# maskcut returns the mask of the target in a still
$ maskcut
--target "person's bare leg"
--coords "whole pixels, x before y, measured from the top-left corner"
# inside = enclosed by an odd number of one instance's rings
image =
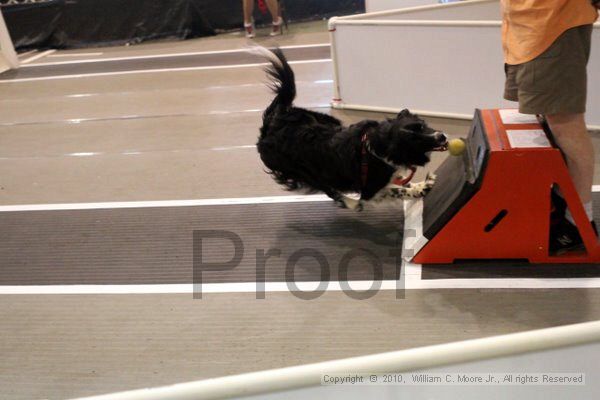
[[[243,4],[244,22],[245,24],[249,24],[252,23],[252,19],[254,4],[254,0],[242,0]]]
[[[279,18],[279,5],[277,0],[266,0],[266,3],[272,17],[273,22],[277,22]]]
[[[568,168],[576,190],[578,193],[583,204],[589,203],[592,199],[591,190],[593,182],[594,168],[594,151],[590,136],[586,128],[584,114],[555,114],[553,115],[546,115],[546,119],[552,131],[557,144],[565,154]]]

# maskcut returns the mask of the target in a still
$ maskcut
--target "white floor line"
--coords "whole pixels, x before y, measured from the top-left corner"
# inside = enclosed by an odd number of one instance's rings
[[[417,282],[412,282],[409,288],[407,284],[407,289],[545,289],[578,288],[600,288],[600,278],[558,278],[554,279],[548,278],[492,278],[489,279],[481,278],[475,279],[451,279],[421,280]]]
[[[185,92],[210,91],[216,90],[246,88],[257,88],[261,89],[265,87],[265,82],[260,82],[256,83],[232,84],[201,86],[197,88],[188,88],[184,89],[180,88],[166,89],[152,89],[144,90],[144,94],[158,93],[163,94],[166,92],[176,92],[180,93]],[[56,99],[85,98],[95,97],[109,95],[136,95],[140,92],[130,90],[126,91],[111,91],[103,93],[99,92],[89,93],[79,93],[59,95],[50,95],[42,97],[37,97],[36,100],[51,98]],[[308,85],[330,85],[334,81],[329,79],[317,80],[303,80],[299,79],[295,81],[297,87]],[[25,98],[0,98],[0,104],[30,103],[32,99],[24,97]],[[331,108],[328,102],[326,107]]]
[[[26,64],[51,54],[55,52],[57,50],[51,49],[35,55],[20,62],[22,68],[27,66]]]
[[[224,115],[250,113],[262,113],[265,109],[246,109],[242,110],[211,110],[203,112],[174,114],[160,114],[138,115],[127,115],[85,118],[57,120],[24,121],[0,122],[0,127],[5,126],[34,125],[47,124],[78,124],[90,122],[101,122],[110,121],[129,120],[165,118],[196,117],[214,115]],[[331,108],[329,103],[315,104],[296,104],[299,106],[310,109]],[[12,157],[0,157],[0,159],[8,159]],[[24,157],[15,157],[19,159]]]
[[[256,148],[256,145],[254,144],[250,144],[252,145],[245,145],[231,146],[215,147],[211,148],[211,150],[216,151],[225,151],[241,149],[252,149]]]
[[[240,64],[228,65],[210,66],[188,67],[175,68],[155,69],[143,70],[121,71],[98,73],[81,74],[48,76],[29,78],[21,78],[0,80],[0,83],[15,83],[39,81],[67,79],[88,78],[94,77],[123,75],[140,74],[171,72],[199,71],[204,70],[209,70],[232,69],[238,68],[261,67],[268,65],[267,63],[254,63],[250,64]],[[290,61],[289,64],[294,65],[331,62],[331,59],[317,59],[313,60]]]
[[[37,49],[33,49],[26,52],[20,53],[18,55],[19,60],[20,60],[33,53],[37,53],[38,51]]]
[[[245,49],[230,49],[232,50],[208,51],[176,53],[159,54],[136,56],[117,57],[83,60],[77,60],[47,63],[30,64],[25,67],[31,67],[57,65],[90,63],[96,63],[116,61],[121,61],[147,59],[152,59],[176,57],[180,57],[200,55],[228,54],[231,53],[245,53],[249,51]],[[288,49],[309,48],[330,46],[330,43],[321,43],[317,44],[281,46],[280,49]],[[58,57],[75,56],[73,55],[62,55],[58,54],[51,57]],[[96,53],[87,53],[91,55]]]
[[[151,284],[129,285],[22,285],[0,286],[0,295],[21,294],[37,295],[82,294],[170,294],[183,293],[192,294],[194,290],[194,284]],[[253,282],[244,282],[242,283],[213,283],[198,285],[195,291],[203,294],[216,293],[257,293],[257,284]],[[264,292],[282,292],[303,291],[308,292],[316,290],[321,282],[317,281],[297,282],[290,286],[285,282],[264,282]],[[348,281],[352,291],[364,291],[379,286],[380,290],[400,290],[404,289],[398,286],[398,281],[393,280],[375,281]],[[330,281],[323,290],[327,292],[345,290],[346,286],[342,287],[339,281]]]
[[[57,54],[53,54],[48,56],[48,58],[52,58],[75,57],[79,57],[98,56],[104,54],[103,52],[94,52],[90,53],[77,53]],[[52,65],[61,64],[61,62],[58,62],[54,63],[49,63],[31,64],[27,65],[28,67],[35,66],[39,66]],[[69,61],[65,63],[70,63],[75,62],[75,63],[88,61],[86,60],[80,60],[76,61]]]
[[[381,290],[404,290],[449,289],[551,289],[574,288],[600,288],[600,278],[571,278],[549,279],[520,278],[486,279],[456,279],[422,280],[407,273],[405,281],[387,280],[374,282],[370,281],[349,281],[348,283],[352,291],[362,291],[374,288]],[[194,289],[193,284],[136,284],[114,285],[10,285],[0,286],[0,295],[19,294],[150,294],[192,293]],[[241,283],[216,283],[204,284],[195,291],[205,293],[253,293],[257,291],[257,282],[243,282]],[[321,282],[312,281],[310,282],[297,282],[292,285],[285,282],[265,282],[264,287],[265,292],[315,291]],[[345,290],[338,281],[329,281],[324,287],[325,292]]]
[[[293,196],[275,196],[235,198],[196,199],[188,200],[137,201],[121,202],[74,203],[42,204],[9,205],[0,206],[0,212],[42,211],[75,210],[108,209],[139,208],[164,207],[204,206],[219,205],[267,204],[286,203],[311,202],[318,202],[331,201],[330,198],[324,195],[297,195]]]
[[[403,254],[402,274],[406,276],[404,284],[407,289],[416,287],[421,280],[422,272],[420,265],[411,263],[408,260],[412,258],[420,248],[419,243],[422,237],[422,222],[423,202],[420,200],[408,200],[403,203],[404,215]]]
[[[39,211],[66,210],[109,209],[126,208],[172,207],[187,206],[220,205],[235,204],[256,204],[279,203],[288,203],[317,201],[329,201],[330,199],[325,195],[287,195],[283,196],[269,196],[237,198],[192,199],[180,200],[135,201],[115,202],[62,203],[7,205],[0,206],[0,212]],[[410,237],[416,235],[417,240],[422,233],[422,228],[419,222],[413,222],[415,219],[406,219],[404,226],[404,240],[416,240]],[[420,268],[417,264],[410,263],[409,268]],[[220,150],[222,150],[226,148],[214,148]],[[407,207],[405,202],[405,216]],[[410,230],[415,233],[409,234]]]

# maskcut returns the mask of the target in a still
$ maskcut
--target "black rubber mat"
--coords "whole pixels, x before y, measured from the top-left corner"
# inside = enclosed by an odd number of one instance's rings
[[[0,74],[0,79],[4,80],[74,75],[79,75],[144,70],[179,68],[221,66],[265,62],[265,60],[246,51],[237,52],[168,57],[137,59],[96,62],[85,62],[57,65],[42,65],[10,70]],[[321,46],[289,49],[283,51],[290,62],[294,61],[320,59],[330,59],[330,45]]]
[[[596,264],[530,264],[526,262],[496,260],[498,261],[484,261],[449,264],[431,264],[422,266],[422,279],[426,280],[437,279],[516,278],[587,278],[600,277],[600,265]],[[596,206],[594,210],[594,221],[600,221],[600,193],[593,193],[593,201]]]
[[[373,262],[357,249],[365,249],[375,255],[381,263],[381,279],[395,279],[399,274],[399,265],[390,253],[402,243],[402,207],[368,210],[359,213],[335,207],[332,202],[304,202],[299,203],[90,210],[0,212],[0,285],[91,284],[146,284],[193,283],[193,231],[202,231],[202,263],[224,263],[235,257],[233,242],[220,232],[210,240],[208,231],[223,230],[238,236],[245,247],[239,265],[231,269],[218,268],[208,271],[202,266],[202,282],[255,282],[257,251],[266,254],[272,249],[282,254],[268,258],[264,271],[265,282],[284,281],[292,254],[318,254],[330,267],[322,269],[314,257],[300,257],[293,268],[295,281],[337,280],[345,275],[339,271],[340,261],[358,251],[358,256],[349,263],[346,280],[370,280],[375,276]]]

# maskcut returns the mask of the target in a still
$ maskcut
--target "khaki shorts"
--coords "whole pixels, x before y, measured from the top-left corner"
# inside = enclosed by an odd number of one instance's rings
[[[540,114],[549,115],[563,113],[584,113],[586,108],[587,86],[587,76],[586,69],[590,54],[592,25],[584,25],[566,30],[546,51],[536,58],[526,63],[515,65],[505,64],[506,80],[504,98],[508,100],[519,102],[519,112],[526,114]]]

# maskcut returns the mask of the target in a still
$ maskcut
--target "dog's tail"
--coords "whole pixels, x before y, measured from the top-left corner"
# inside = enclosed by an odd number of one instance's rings
[[[269,86],[276,95],[273,101],[265,111],[264,116],[268,118],[279,106],[286,110],[291,106],[296,95],[296,90],[295,79],[293,71],[289,65],[282,51],[278,48],[271,50],[257,46],[253,52],[267,59],[271,65],[267,67],[265,71],[271,79]]]

